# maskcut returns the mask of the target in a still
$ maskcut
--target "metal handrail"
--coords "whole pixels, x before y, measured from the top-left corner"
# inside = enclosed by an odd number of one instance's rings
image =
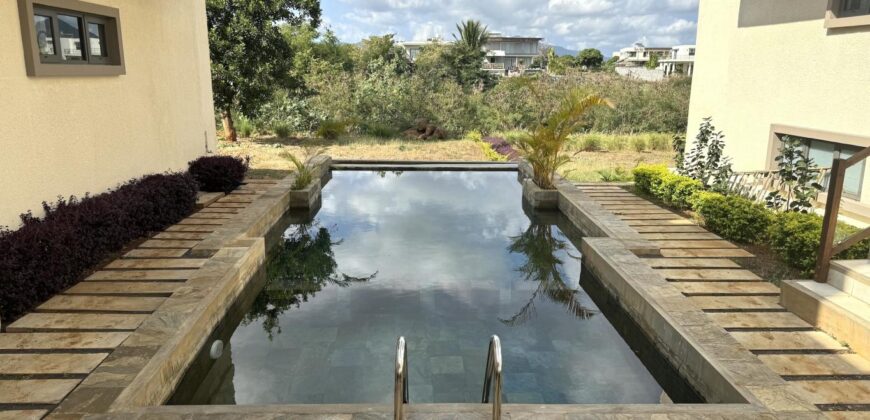
[[[482,399],[483,404],[489,403],[491,395],[490,390],[492,389],[492,419],[497,420],[501,420],[502,382],[502,358],[500,340],[497,335],[493,335],[490,340],[487,359]]]
[[[406,341],[404,337],[400,336],[397,342],[396,355],[394,393],[394,419],[399,420],[404,420],[404,405],[409,403],[409,392],[407,372],[408,365]]]
[[[820,247],[815,268],[815,281],[822,283],[827,282],[831,261],[834,256],[865,239],[870,237],[870,228],[865,229],[838,243],[835,243],[836,230],[846,171],[849,167],[854,166],[870,156],[870,147],[867,147],[847,159],[835,158],[832,165],[827,197],[825,205],[825,213],[823,221]]]

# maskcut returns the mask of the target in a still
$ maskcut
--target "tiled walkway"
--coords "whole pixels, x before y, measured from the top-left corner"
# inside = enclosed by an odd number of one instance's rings
[[[824,411],[832,419],[870,419],[870,361],[854,353],[830,336],[816,329],[779,305],[779,288],[738,265],[733,258],[753,258],[752,254],[713,234],[687,219],[616,186],[580,184],[579,188],[587,195],[608,210],[616,214],[647,239],[661,247],[662,257],[645,259],[648,263],[743,345],[794,387],[798,393]]]
[[[52,410],[148,317],[192,275],[208,259],[187,257],[188,251],[250,203],[275,182],[250,180],[247,184],[228,195],[206,204],[204,208],[146,241],[93,274],[80,283],[59,294],[7,327],[6,333],[0,334],[0,419],[20,419],[41,418]]]

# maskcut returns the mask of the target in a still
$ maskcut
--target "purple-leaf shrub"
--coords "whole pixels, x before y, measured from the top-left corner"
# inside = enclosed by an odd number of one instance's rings
[[[45,217],[35,217],[29,212],[21,216],[22,226],[16,230],[0,229],[0,315],[5,325],[52,296],[80,281],[84,274],[111,254],[120,250],[132,240],[146,236],[150,232],[162,230],[184,218],[194,210],[196,204],[197,184],[187,173],[169,173],[148,176],[130,181],[111,191],[93,196],[60,198],[54,203],[43,203]]]
[[[249,166],[249,159],[243,159],[230,156],[205,156],[189,162],[189,171],[199,185],[200,190],[210,192],[218,192],[229,193],[241,185]]]
[[[490,144],[492,149],[501,155],[506,156],[509,160],[513,160],[519,158],[520,154],[516,151],[508,141],[504,139],[496,137],[484,137],[483,141]]]

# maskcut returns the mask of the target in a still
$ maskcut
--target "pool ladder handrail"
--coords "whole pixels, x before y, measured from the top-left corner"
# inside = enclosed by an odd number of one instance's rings
[[[405,338],[401,335],[397,341],[395,371],[394,394],[394,420],[404,420],[404,406],[409,403],[409,391],[407,371],[408,367],[407,348]]]
[[[482,403],[486,404],[491,402],[493,406],[492,409],[492,420],[501,420],[502,388],[502,357],[500,341],[498,335],[493,335],[490,340],[487,358],[482,399]]]

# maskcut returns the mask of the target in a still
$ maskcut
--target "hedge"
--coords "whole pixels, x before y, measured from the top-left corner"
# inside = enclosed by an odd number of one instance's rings
[[[198,183],[200,190],[208,192],[218,192],[229,193],[241,185],[248,169],[249,160],[230,156],[205,156],[189,162],[189,172]]]
[[[43,203],[45,217],[37,218],[29,212],[21,216],[22,226],[16,230],[0,229],[0,316],[5,324],[79,281],[87,271],[113,253],[122,249],[128,242],[144,236],[150,232],[162,230],[189,215],[195,209],[197,189],[195,180],[187,173],[169,173],[148,176],[130,181],[107,193],[79,198],[60,199],[54,204]]]
[[[703,218],[706,227],[713,232],[727,239],[743,243],[760,243],[766,239],[766,231],[772,220],[773,213],[764,206],[742,197],[731,195],[726,196],[720,194],[704,191],[696,193],[690,200],[696,212]]]
[[[807,214],[791,212],[783,212],[775,215],[767,233],[771,246],[780,258],[790,265],[802,271],[802,275],[813,276],[819,249],[823,221],[822,217],[816,214]],[[870,249],[870,240],[865,240],[843,252],[836,258],[843,259],[859,259],[866,258]],[[835,243],[859,231],[858,228],[839,222],[837,230]]]
[[[657,165],[641,164],[633,169],[634,182],[637,190],[646,194],[655,195],[654,193],[664,177],[671,173],[665,165]]]

